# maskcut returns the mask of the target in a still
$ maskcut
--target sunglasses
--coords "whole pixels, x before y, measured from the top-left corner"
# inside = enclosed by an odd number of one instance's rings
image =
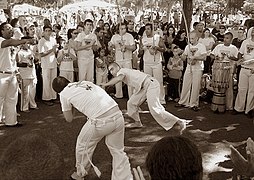
[[[76,34],[76,35],[80,33],[76,32],[75,32],[72,34]]]

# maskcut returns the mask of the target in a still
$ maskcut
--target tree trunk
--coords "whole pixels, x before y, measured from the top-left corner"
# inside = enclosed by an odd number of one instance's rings
[[[193,10],[193,0],[183,0],[183,10],[186,18],[187,24],[188,30],[187,28],[188,32],[190,30],[190,26],[192,18]],[[181,25],[181,29],[186,29],[185,26],[186,28],[183,17],[182,19]]]

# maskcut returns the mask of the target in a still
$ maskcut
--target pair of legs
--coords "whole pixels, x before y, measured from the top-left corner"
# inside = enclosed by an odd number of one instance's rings
[[[52,87],[52,83],[55,77],[56,79],[57,75],[57,68],[50,68],[52,69],[46,68],[42,68],[43,87],[43,89],[42,100],[49,101],[49,100],[53,100],[57,98],[56,93],[53,89]]]
[[[238,88],[238,93],[236,98],[235,105],[234,109],[239,112],[244,112],[247,114],[252,110],[254,109],[254,74],[251,73],[251,70],[247,69],[245,69],[242,67],[240,72]]]
[[[35,79],[24,79],[22,80],[21,89],[21,111],[27,111],[29,110],[29,106],[30,104],[30,108],[37,108],[37,105],[35,101],[36,88],[36,84],[37,80]]]
[[[112,167],[112,175],[111,180],[133,180],[132,176],[128,157],[124,151],[124,119],[120,110],[118,113],[102,119],[98,119],[98,123],[94,123],[93,120],[88,120],[86,124],[82,128],[77,140],[76,149],[76,161],[77,175],[80,177],[86,176],[91,166],[91,162],[88,160],[92,160],[92,156],[98,142],[104,137],[106,137],[105,140],[107,146],[113,158]],[[106,123],[100,123],[100,120],[105,120]]]
[[[16,75],[4,74],[0,73],[0,110],[2,110],[2,112],[0,114],[3,114],[0,116],[5,116],[5,125],[9,125],[11,126],[17,124],[17,115],[16,108],[18,97],[18,85],[16,77]]]
[[[94,58],[93,60],[87,59],[78,59],[78,65],[79,77],[79,81],[83,81],[83,80],[87,81],[94,82]]]
[[[172,128],[176,123],[180,125],[181,130],[185,130],[185,124],[181,119],[166,111],[164,107],[160,104],[159,95],[160,97],[160,85],[158,81],[154,78],[149,77],[144,81],[143,85],[144,84],[142,88],[139,92],[134,93],[127,103],[127,111],[129,116],[134,119],[137,125],[142,125],[141,123],[139,114],[138,109],[141,104],[147,99],[148,107],[153,117],[157,122],[159,124],[166,130],[168,130]]]

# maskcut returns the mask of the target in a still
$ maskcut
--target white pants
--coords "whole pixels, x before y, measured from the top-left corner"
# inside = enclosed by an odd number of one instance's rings
[[[189,107],[199,106],[199,95],[201,84],[202,70],[193,70],[192,68],[192,72],[190,72],[190,68],[187,67],[183,78],[183,85],[179,102],[178,103],[186,106]]]
[[[154,78],[149,77],[144,81],[143,86],[139,92],[134,93],[128,101],[127,104],[127,111],[128,115],[134,119],[136,121],[140,121],[140,118],[138,110],[139,106],[147,99],[148,107],[154,119],[166,130],[168,130],[172,128],[175,123],[179,120],[179,118],[166,111],[164,107],[160,104],[159,95],[160,97],[160,85],[158,81]]]
[[[43,89],[42,100],[51,100],[56,99],[57,95],[56,97],[56,92],[54,91],[52,87],[52,83],[55,77],[56,79],[57,75],[57,68],[47,69],[49,68],[42,68],[42,73],[43,85]]]
[[[29,103],[31,108],[36,108],[37,106],[36,101],[35,103],[36,87],[36,82],[35,84],[36,80],[34,79],[23,79],[23,84],[21,88],[21,111],[24,111],[29,110]]]
[[[94,82],[94,60],[90,61],[92,60],[87,60],[81,59],[83,60],[78,59],[78,63],[79,75],[79,81],[83,81],[83,80],[87,81]]]
[[[161,63],[154,65],[150,65],[144,64],[144,73],[148,74],[155,78],[160,84],[160,100],[161,104],[165,104],[166,103],[165,100],[165,92],[163,82],[163,75],[162,64]]]
[[[2,117],[4,114],[5,118],[5,124],[8,125],[13,125],[17,124],[17,115],[16,108],[18,97],[18,84],[17,82],[16,75],[4,74],[0,73],[0,106],[3,111],[2,113]]]
[[[235,105],[234,109],[239,112],[244,112],[244,109],[246,114],[250,111],[254,109],[254,74],[251,73],[251,70],[245,69],[242,67],[240,72],[238,88],[238,93],[236,98]]]
[[[121,61],[117,62],[116,60],[116,63],[122,68],[127,68],[132,69],[132,64],[131,60],[124,60],[126,61]],[[115,84],[116,92],[115,96],[118,98],[122,98],[123,96],[122,86],[122,82],[118,82],[120,83]],[[132,96],[133,92],[133,88],[129,86],[128,87],[128,94],[129,98]]]
[[[74,76],[74,72],[72,71],[68,71],[60,70],[60,76],[64,77],[71,82],[73,82]]]
[[[92,160],[92,156],[96,147],[97,143],[105,136],[105,142],[113,158],[112,167],[112,175],[111,180],[132,180],[133,178],[131,172],[130,165],[128,157],[124,151],[124,119],[120,110],[118,112],[110,116],[106,117],[102,119],[94,120],[89,119],[83,127],[77,139],[76,150],[76,163],[77,173],[80,177],[82,175],[86,175],[91,165],[89,162],[89,159]],[[84,172],[82,172],[82,168]]]

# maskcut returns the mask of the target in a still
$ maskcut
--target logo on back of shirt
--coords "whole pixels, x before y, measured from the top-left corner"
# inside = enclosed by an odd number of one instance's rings
[[[254,47],[254,46],[249,44],[245,47],[247,48],[247,52],[249,55],[252,51],[253,53]]]

